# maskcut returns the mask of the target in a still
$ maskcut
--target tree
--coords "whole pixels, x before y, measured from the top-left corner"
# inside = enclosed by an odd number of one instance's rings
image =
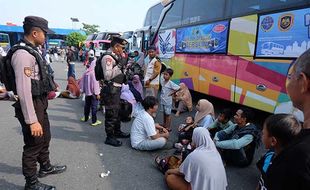
[[[93,33],[97,33],[100,31],[98,30],[99,26],[97,25],[92,25],[84,23],[82,23],[83,25],[83,29],[81,30],[84,30],[87,36],[88,35]]]
[[[78,32],[74,32],[70,33],[70,34],[66,36],[66,44],[69,46],[74,46],[78,47],[80,43],[85,41],[86,40],[86,36]]]

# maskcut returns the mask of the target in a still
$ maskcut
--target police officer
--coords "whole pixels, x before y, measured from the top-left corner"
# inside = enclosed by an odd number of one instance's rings
[[[101,61],[104,77],[105,78],[103,90],[103,99],[105,107],[105,129],[107,136],[105,143],[106,144],[114,146],[121,146],[123,143],[116,138],[129,138],[129,133],[125,133],[121,131],[121,124],[119,115],[121,87],[125,79],[124,68],[127,63],[127,59],[125,54],[123,50],[124,50],[127,41],[123,39],[118,37],[114,37],[111,42],[111,47],[108,51],[108,54],[103,56]]]
[[[23,25],[24,33],[24,39],[19,42],[19,45],[24,46],[28,46],[31,51],[28,51],[24,49],[19,49],[12,55],[11,64],[14,70],[15,74],[16,90],[14,90],[17,94],[19,98],[17,102],[13,105],[15,108],[15,116],[19,121],[21,125],[24,139],[24,143],[22,159],[22,170],[26,180],[25,189],[28,190],[46,190],[55,189],[55,187],[41,183],[38,181],[37,177],[44,177],[50,174],[55,174],[63,172],[66,170],[66,166],[57,166],[51,165],[49,155],[49,145],[51,137],[49,119],[46,111],[48,106],[47,93],[53,89],[51,79],[47,71],[46,63],[39,52],[38,46],[44,44],[47,34],[53,33],[48,27],[48,23],[44,18],[33,16],[29,16],[24,19]],[[41,167],[37,175],[37,161]]]

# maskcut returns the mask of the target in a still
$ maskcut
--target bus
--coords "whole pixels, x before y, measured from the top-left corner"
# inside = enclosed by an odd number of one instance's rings
[[[95,41],[95,39],[97,36],[97,34],[96,33],[92,34],[89,34],[86,39],[84,43],[87,48],[91,47],[90,46],[90,41],[91,43],[94,39]]]
[[[173,0],[164,6],[159,3],[151,7],[147,12],[143,28],[135,32],[142,37],[141,50],[152,44],[156,44],[158,56],[169,66],[174,69],[175,73],[172,78],[175,82],[183,82],[192,90],[270,113],[291,112],[295,111],[285,87],[287,73],[292,61],[310,47],[310,4],[310,0],[274,0],[270,1],[252,0]]]
[[[64,48],[65,48],[66,45],[64,40],[60,39],[49,39],[48,42],[48,48],[51,53],[52,49],[56,47],[57,49],[57,53],[60,54],[60,50]]]
[[[93,43],[93,46],[95,47],[93,47],[95,51],[95,56],[98,57],[99,57],[109,49],[110,47],[111,40],[95,40],[90,43]]]
[[[8,52],[10,48],[11,48],[9,35],[5,33],[0,33],[0,45],[6,53],[7,52]]]

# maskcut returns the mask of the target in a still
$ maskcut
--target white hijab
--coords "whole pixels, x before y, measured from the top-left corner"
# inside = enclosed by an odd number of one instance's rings
[[[195,145],[196,145],[196,149],[191,153],[188,156],[180,166],[180,172],[185,175],[185,180],[191,184],[192,190],[206,190],[204,189],[213,190],[225,190],[227,186],[227,182],[225,169],[220,155],[217,150],[210,136],[209,131],[205,128],[199,127],[194,129],[192,140]]]

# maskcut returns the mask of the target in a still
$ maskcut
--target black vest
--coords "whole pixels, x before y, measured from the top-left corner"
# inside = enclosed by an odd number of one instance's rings
[[[38,51],[37,48],[28,42],[24,40],[21,40],[20,42],[12,47],[12,51],[14,51],[14,52],[19,49],[23,49],[30,53],[31,55],[35,57],[37,63],[39,68],[40,80],[37,80],[31,79],[31,88],[32,96],[34,97],[39,96],[46,95],[51,91],[55,89],[55,85],[52,79],[52,76],[49,74],[47,65],[45,60],[42,56]]]

